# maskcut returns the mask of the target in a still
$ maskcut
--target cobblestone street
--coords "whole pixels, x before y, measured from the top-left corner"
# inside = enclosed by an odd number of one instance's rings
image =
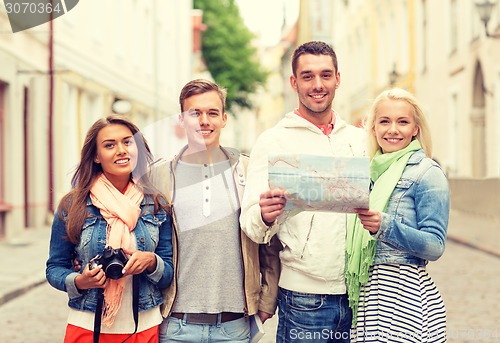
[[[448,240],[445,253],[439,261],[429,263],[428,268],[444,299],[447,310],[448,343],[488,342],[500,342],[500,274],[500,258],[472,248]],[[276,316],[269,321],[265,323],[267,333],[261,341],[263,343],[274,343],[277,320]]]
[[[448,332],[449,342],[457,343],[480,342],[500,342],[500,276],[498,272],[500,268],[500,258],[488,254],[453,242],[448,241],[445,255],[439,260],[429,265],[429,270],[444,298],[447,307],[448,319]],[[45,283],[8,302],[0,307],[0,343],[49,343],[62,342],[64,333],[67,309],[65,294],[56,290]],[[266,334],[260,343],[275,343],[275,333],[277,321],[277,315],[265,323]]]
[[[463,343],[468,342],[500,342],[500,274],[500,258],[452,242],[448,242],[445,253],[441,259],[436,262],[430,264],[428,268],[431,275],[434,279],[444,299],[447,310],[448,328],[448,336],[449,342]]]

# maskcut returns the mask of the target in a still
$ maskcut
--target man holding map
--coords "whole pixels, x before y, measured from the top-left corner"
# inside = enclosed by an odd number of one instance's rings
[[[267,243],[276,234],[284,247],[280,254],[281,266],[278,301],[279,315],[276,342],[350,342],[351,313],[348,303],[344,274],[347,213],[308,209],[290,216],[283,215],[287,204],[287,196],[291,200],[291,194],[282,188],[276,188],[270,180],[270,163],[277,164],[276,156],[290,156],[315,155],[344,158],[349,157],[361,157],[365,155],[366,139],[364,131],[346,123],[332,108],[332,102],[340,82],[336,54],[330,46],[322,42],[312,41],[299,46],[293,54],[290,84],[297,93],[300,106],[294,111],[289,113],[274,127],[261,134],[253,148],[248,168],[246,188],[242,204],[241,227],[251,239],[259,243]]]

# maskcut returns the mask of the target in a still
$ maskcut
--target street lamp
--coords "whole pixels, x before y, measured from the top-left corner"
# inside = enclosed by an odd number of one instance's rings
[[[393,67],[393,68],[389,73],[389,83],[391,87],[395,85],[398,79],[399,75],[399,74],[396,69],[396,65],[394,62]]]
[[[496,4],[496,0],[482,0],[480,1],[476,1],[475,3],[476,9],[479,15],[482,22],[483,22],[486,36],[492,38],[500,38],[500,35],[496,34],[490,34],[487,27],[489,20],[490,20],[492,11]]]
[[[116,98],[112,105],[112,111],[117,114],[126,114],[130,112],[132,108],[132,104],[128,101],[123,99],[120,99]]]

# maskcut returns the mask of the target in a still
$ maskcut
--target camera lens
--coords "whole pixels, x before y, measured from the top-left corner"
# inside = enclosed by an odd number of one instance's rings
[[[111,279],[115,279],[115,280],[120,278],[123,276],[122,272],[124,265],[119,261],[114,261],[110,263],[109,263],[105,270],[106,277]]]

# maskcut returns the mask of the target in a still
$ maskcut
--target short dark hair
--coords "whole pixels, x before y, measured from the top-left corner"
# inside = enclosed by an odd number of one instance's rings
[[[292,71],[294,76],[296,76],[297,65],[298,63],[298,58],[302,55],[306,54],[321,55],[327,55],[331,56],[334,66],[336,72],[338,72],[338,66],[337,57],[335,52],[331,46],[321,41],[311,41],[303,44],[296,48],[293,54],[292,61]]]
[[[214,82],[204,79],[196,79],[187,83],[182,89],[179,98],[180,107],[182,112],[184,111],[184,101],[189,98],[195,95],[202,94],[211,91],[216,91],[222,103],[222,112],[225,113],[225,104],[227,92],[225,88],[218,85]]]

